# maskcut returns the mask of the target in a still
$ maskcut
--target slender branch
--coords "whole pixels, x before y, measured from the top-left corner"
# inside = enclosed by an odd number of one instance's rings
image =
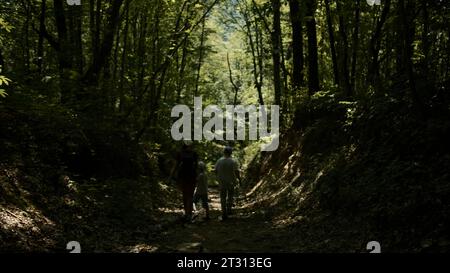
[[[232,71],[230,61],[229,54],[227,51],[227,63],[229,71],[229,75],[230,81],[235,91],[234,104],[235,106],[237,103],[237,97],[239,89],[239,87],[234,83]]]

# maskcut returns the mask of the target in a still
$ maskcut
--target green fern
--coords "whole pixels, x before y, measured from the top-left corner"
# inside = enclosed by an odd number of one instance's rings
[[[8,86],[11,81],[11,80],[2,75],[0,75],[0,86],[4,85]],[[3,98],[7,96],[7,94],[5,90],[4,89],[0,89],[0,97],[4,97]]]
[[[4,76],[0,75],[0,86],[5,85],[10,85],[8,84],[12,81]]]

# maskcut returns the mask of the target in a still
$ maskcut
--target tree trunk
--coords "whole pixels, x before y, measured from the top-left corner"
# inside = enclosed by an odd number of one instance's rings
[[[204,50],[205,34],[205,30],[206,18],[204,18],[202,24],[201,34],[200,41],[199,56],[197,70],[197,74],[195,84],[195,88],[194,97],[197,97],[199,93],[199,88],[200,74],[203,60]]]
[[[337,7],[339,16],[339,31],[341,43],[340,46],[340,74],[342,78],[339,82],[341,83],[341,87],[345,96],[347,97],[351,96],[349,70],[348,50],[349,46],[347,33],[347,29],[344,16],[345,8],[341,5],[343,5],[342,0],[337,0]]]
[[[120,24],[117,28],[116,33],[113,58],[113,69],[112,78],[113,82],[117,82],[117,75],[119,64],[119,57],[120,39],[120,34],[121,28]]]
[[[31,3],[27,0],[26,3],[24,2],[25,13],[26,19],[24,25],[24,36],[25,44],[23,50],[24,50],[24,54],[25,68],[26,74],[30,74],[30,39],[29,34],[30,26],[31,14],[30,10],[32,7],[31,8]]]
[[[281,5],[280,0],[272,0],[273,16],[273,20],[272,43],[273,70],[274,76],[273,75],[274,86],[274,90],[275,104],[281,106],[281,84],[282,86],[281,77],[281,60],[280,56],[281,52],[281,16],[280,9]]]
[[[263,81],[264,71],[263,54],[262,56],[263,46],[263,38],[261,33],[260,30],[259,24],[255,21],[255,29],[256,49],[257,60],[258,66],[259,80],[255,81],[257,82],[257,89],[259,101],[260,105],[264,105],[264,101],[262,91]]]
[[[304,63],[303,50],[303,30],[302,17],[299,0],[289,0],[290,12],[290,16],[292,31],[292,39],[293,61],[293,71],[292,82],[294,89],[299,89],[303,84],[304,77],[303,72]]]
[[[109,11],[108,22],[104,32],[103,39],[101,46],[99,50],[99,53],[95,55],[92,63],[85,75],[85,80],[89,83],[93,83],[97,81],[99,76],[100,72],[104,66],[111,52],[114,40],[115,30],[118,25],[119,17],[120,13],[119,12],[121,7],[123,3],[123,0],[114,0],[111,7]]]
[[[45,23],[46,13],[46,0],[42,0],[41,5],[41,10],[39,22],[39,36],[38,40],[37,57],[37,61],[38,71],[41,76],[43,71],[42,67],[43,63],[44,42]]]
[[[229,72],[229,76],[230,82],[231,83],[234,90],[234,96],[233,105],[237,105],[237,100],[239,89],[239,88],[235,83],[233,79],[233,77],[231,65],[229,57],[229,53],[227,51],[227,63]]]
[[[368,82],[373,86],[380,92],[381,86],[380,80],[379,61],[379,51],[381,46],[382,30],[385,23],[387,19],[387,16],[390,10],[391,0],[386,0],[380,17],[377,21],[375,29],[369,43],[369,58],[370,58],[368,70]]]
[[[356,74],[357,56],[359,45],[359,34],[360,14],[360,4],[361,0],[357,0],[356,4],[355,17],[355,21],[354,23],[355,25],[353,33],[353,52],[352,56],[351,73],[351,83],[350,81],[351,88],[351,92],[355,94],[356,80]]]
[[[307,4],[307,12],[306,25],[308,41],[308,81],[309,95],[313,95],[315,93],[320,90],[319,78],[318,65],[318,53],[317,38],[316,23],[314,15],[316,7],[316,0],[309,0]]]
[[[95,27],[96,24],[95,23],[96,16],[95,9],[95,0],[89,0],[89,27],[90,31],[91,47],[91,52],[93,53],[92,58],[93,60],[93,57],[95,50],[96,39],[94,38],[96,37],[95,32],[96,28]]]
[[[332,60],[333,69],[334,81],[335,85],[339,85],[339,70],[336,51],[335,45],[336,46],[334,33],[332,20],[331,11],[329,0],[325,0],[326,15],[328,31],[330,43],[330,48]]]
[[[401,61],[398,68],[400,72],[405,71],[407,76],[410,91],[414,106],[417,110],[419,114],[423,117],[425,116],[425,106],[422,101],[416,87],[415,76],[414,68],[412,60],[413,52],[412,43],[414,35],[414,21],[409,19],[410,13],[409,15],[408,11],[414,11],[413,3],[412,5],[408,0],[405,7],[405,0],[399,0],[398,2],[399,14],[401,22],[400,32],[402,41],[401,46],[402,44],[401,56]]]
[[[101,27],[102,9],[102,0],[97,0],[96,4],[95,23],[95,27],[93,39],[93,50],[92,52],[93,56],[92,60],[94,60],[96,55],[98,55],[100,50],[100,31]]]
[[[125,6],[126,13],[125,16],[125,24],[123,32],[123,44],[121,60],[121,64],[119,80],[120,103],[120,111],[124,110],[125,99],[124,92],[123,87],[124,89],[124,84],[126,65],[126,59],[128,48],[128,42],[129,20],[129,2],[131,1],[126,1]]]
[[[57,32],[60,49],[58,53],[59,57],[60,71],[71,66],[69,61],[67,60],[66,55],[71,53],[67,51],[67,29],[64,9],[63,0],[54,0],[54,12]]]
[[[188,41],[187,36],[184,41],[182,50],[181,63],[179,68],[177,89],[176,98],[176,103],[179,103],[181,99],[181,94],[183,89],[185,85],[184,74],[186,66],[187,61],[188,49]]]
[[[71,23],[72,21],[70,34],[71,38],[71,42],[73,63],[75,64],[76,69],[80,76],[83,74],[83,60],[82,37],[82,7],[74,5],[75,6],[69,6],[70,15]]]
[[[145,43],[147,31],[148,19],[148,15],[146,11],[143,11],[143,12],[140,17],[140,25],[141,27],[139,36],[138,49],[138,58],[139,70],[138,78],[137,82],[138,82],[137,90],[139,90],[139,92],[143,92],[144,84],[144,80],[146,57],[146,43]]]
[[[58,57],[59,65],[60,81],[61,97],[61,101],[63,104],[68,103],[72,100],[73,92],[73,86],[70,82],[69,71],[72,67],[72,63],[70,59],[71,53],[72,53],[69,44],[67,32],[67,26],[63,0],[54,0],[54,15],[55,19],[58,38],[59,49],[57,53]]]
[[[252,56],[253,73],[254,81],[254,85],[257,90],[258,96],[259,101],[260,105],[263,105],[262,93],[261,86],[258,79],[258,72],[257,57],[258,59],[257,53],[255,47],[255,42],[253,38],[250,19],[247,13],[245,13],[244,16],[245,21],[247,30],[247,36],[249,40],[249,43]],[[255,33],[259,30],[255,29]]]
[[[430,25],[429,18],[428,5],[428,1],[422,1],[421,7],[422,11],[422,23],[423,27],[422,32],[422,38],[421,36],[422,42],[423,57],[422,68],[423,72],[427,80],[430,74],[428,70],[429,70],[430,64],[429,66],[430,54],[430,41],[428,37],[429,35],[429,29]]]

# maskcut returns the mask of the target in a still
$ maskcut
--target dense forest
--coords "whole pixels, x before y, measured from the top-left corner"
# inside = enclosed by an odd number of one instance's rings
[[[68,241],[78,241],[85,252],[367,252],[366,245],[369,241],[380,241],[382,252],[446,252],[450,250],[450,155],[448,142],[450,138],[450,3],[445,0],[178,0],[0,0],[0,252],[65,252]],[[176,119],[170,114],[175,105],[186,105],[192,109],[195,97],[201,97],[204,107],[211,105],[279,105],[279,149],[266,152],[259,149],[262,140],[195,140],[193,146],[206,167],[210,189],[211,221],[181,222],[182,209],[181,194],[173,181],[171,170],[183,142],[172,139],[171,128]],[[237,189],[235,213],[228,222],[217,222],[220,209],[216,178],[213,169],[225,146],[232,146],[243,178]]]

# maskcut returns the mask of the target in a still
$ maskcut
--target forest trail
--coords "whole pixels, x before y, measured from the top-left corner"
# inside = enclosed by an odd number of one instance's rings
[[[233,213],[227,221],[222,222],[219,217],[221,216],[219,190],[216,188],[210,188],[209,194],[211,219],[207,221],[203,219],[204,217],[204,210],[198,208],[197,214],[192,223],[184,224],[178,220],[182,214],[182,209],[167,209],[162,217],[162,222],[167,221],[171,222],[165,231],[161,232],[156,238],[151,239],[148,244],[139,245],[127,251],[136,252],[153,252],[176,253],[196,253],[200,252],[211,253],[247,253],[270,252],[288,252],[290,248],[288,246],[290,237],[287,231],[279,228],[246,207],[247,201],[243,198],[236,198],[236,205]]]
[[[0,8],[0,252],[67,252],[67,242],[79,241],[83,253],[137,252],[228,252],[366,253],[368,241],[382,242],[383,252],[450,252],[450,144],[450,86],[450,1],[385,1],[372,6],[365,1],[271,0],[196,1],[92,0],[71,6],[65,1],[2,1]],[[220,205],[216,181],[210,179],[211,220],[205,223],[200,216],[191,224],[182,224],[181,195],[170,174],[183,143],[180,139],[194,139],[195,151],[210,173],[225,146],[232,146],[245,182],[233,216],[226,222],[219,221]],[[276,151],[263,151],[260,146],[271,139],[279,146]],[[263,116],[262,106],[271,107]]]

